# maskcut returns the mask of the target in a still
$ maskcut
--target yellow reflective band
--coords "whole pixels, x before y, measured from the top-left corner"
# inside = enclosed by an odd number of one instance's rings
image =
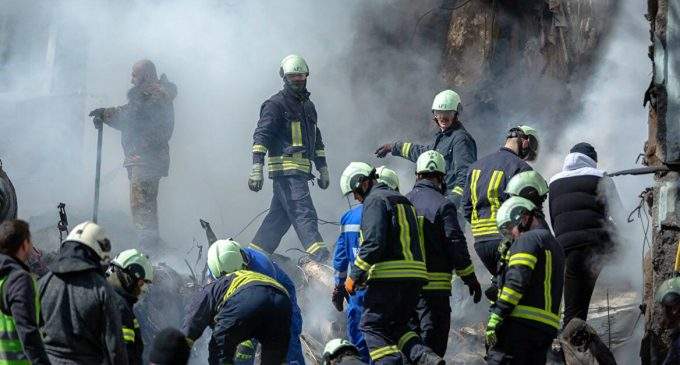
[[[232,281],[222,299],[221,306],[227,301],[230,296],[237,292],[237,290],[246,285],[252,283],[263,283],[277,288],[288,296],[287,290],[278,282],[274,279],[266,275],[248,270],[239,270],[234,272]]]
[[[319,157],[326,157],[326,153],[325,150],[316,150],[315,153],[316,156]]]
[[[449,292],[452,286],[451,283],[453,277],[452,274],[444,272],[427,272],[428,283],[421,290],[432,291],[445,291]]]
[[[127,327],[122,327],[123,338],[125,342],[134,342],[135,340],[135,334],[134,330]]]
[[[392,261],[388,261],[377,263],[371,266],[368,272],[368,280],[375,279],[409,278],[417,278],[427,280],[427,275],[425,263],[421,261],[397,260]]]
[[[370,351],[369,355],[371,359],[371,360],[376,361],[386,356],[388,356],[399,352],[399,350],[397,346],[391,345],[393,346],[387,346],[378,348],[374,350]]]
[[[500,294],[499,299],[503,300],[513,305],[517,305],[521,299],[523,295],[519,292],[512,289],[508,287],[503,287]]]
[[[490,204],[490,215],[489,219],[493,220],[495,223],[496,213],[501,204],[499,198],[499,190],[502,179],[504,171],[494,170],[487,189],[487,198]]]
[[[302,141],[302,136],[301,125],[300,121],[292,121],[291,124],[292,142],[292,146],[295,147],[303,146]]]
[[[474,273],[475,271],[474,266],[475,265],[471,264],[469,266],[463,269],[457,270],[455,271],[456,273],[459,277],[463,277]]]
[[[471,220],[474,221],[478,219],[478,213],[477,208],[478,200],[477,187],[478,181],[482,170],[474,169],[471,174],[471,181],[470,186],[472,207]]]
[[[263,145],[256,144],[252,146],[252,152],[255,153],[267,153],[267,148]]]
[[[401,152],[401,156],[405,158],[408,158],[412,144],[413,143],[406,142],[402,144]]]
[[[321,249],[325,249],[326,248],[326,244],[323,242],[315,242],[306,249],[306,252],[310,254],[314,254],[316,252]]]
[[[463,194],[463,188],[459,186],[455,186],[452,190],[452,193],[457,194],[462,196]]]
[[[536,256],[526,253],[517,253],[510,256],[509,265],[507,266],[521,265],[525,265],[533,270],[537,262]]]
[[[545,250],[546,261],[545,268],[544,285],[544,289],[545,311],[552,311],[552,292],[551,288],[552,270],[552,254],[550,250]]]
[[[411,331],[409,331],[402,335],[398,341],[397,348],[402,351],[404,347],[411,339],[420,337],[415,332]]]
[[[426,255],[425,244],[424,229],[424,225],[425,217],[423,216],[417,216],[418,226],[418,230],[420,242],[421,255],[423,260],[421,261],[427,262]]]
[[[354,265],[358,267],[362,270],[364,271],[368,271],[371,269],[371,265],[370,264],[366,262],[357,255],[355,258]]]
[[[268,170],[271,172],[282,171],[295,170],[299,170],[307,173],[311,172],[311,163],[309,159],[303,157],[299,157],[302,155],[298,155],[296,156],[270,156],[268,162]]]
[[[140,327],[140,325],[137,319],[135,318],[133,321],[133,325],[135,329],[141,328]]]
[[[410,246],[411,242],[410,237],[410,227],[406,216],[405,209],[403,204],[397,204],[397,215],[399,227],[400,235],[400,240],[402,248],[402,255],[405,260],[413,260],[413,256],[411,252]]]
[[[542,323],[555,328],[559,330],[559,323],[560,319],[559,316],[551,312],[538,308],[527,306],[521,305],[517,305],[509,316],[517,318],[521,318],[538,322]]]

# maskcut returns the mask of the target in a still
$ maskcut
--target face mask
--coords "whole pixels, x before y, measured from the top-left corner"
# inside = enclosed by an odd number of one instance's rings
[[[292,81],[287,78],[286,76],[285,80],[286,84],[295,92],[299,93],[305,91],[306,89],[306,80],[298,81]]]

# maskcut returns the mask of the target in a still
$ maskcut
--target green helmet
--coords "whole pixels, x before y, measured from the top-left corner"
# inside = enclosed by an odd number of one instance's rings
[[[374,174],[374,170],[372,166],[363,162],[351,162],[345,169],[342,174],[340,178],[340,185],[342,194],[346,195],[350,193],[356,189],[364,179],[369,178]]]
[[[285,57],[281,62],[279,74],[282,77],[289,74],[304,74],[309,75],[309,69],[307,64],[305,60],[299,55],[292,54]]]
[[[148,257],[136,249],[131,249],[120,252],[112,261],[112,263],[122,268],[133,275],[137,279],[141,279],[147,282],[153,281],[154,275],[154,269],[149,260]]]
[[[231,239],[225,240],[216,240],[209,248],[207,256],[207,265],[213,277],[218,278],[224,275],[243,269],[245,266],[245,262],[241,252],[241,249],[239,244]]]
[[[531,170],[532,171],[527,171],[517,174],[510,179],[506,188],[506,193],[512,196],[519,196],[528,199],[538,206],[542,205],[548,193],[549,189],[547,182],[545,180],[538,172]]]
[[[529,200],[518,196],[513,196],[506,200],[499,208],[496,215],[496,225],[505,236],[507,231],[521,222],[521,219],[524,214],[531,212],[536,209],[536,205]]]
[[[427,173],[438,172],[443,174],[447,173],[445,171],[446,166],[444,158],[442,154],[434,150],[430,150],[422,153],[418,158],[416,164],[416,173]]]
[[[436,95],[433,101],[432,108],[433,111],[458,111],[461,101],[459,94],[452,90],[444,90]]]
[[[659,287],[656,292],[655,299],[657,302],[666,305],[680,305],[680,277],[674,277],[664,281]]]
[[[396,172],[384,166],[379,166],[376,170],[377,181],[384,183],[392,190],[399,191],[399,179]]]
[[[348,341],[344,339],[335,338],[329,341],[326,345],[324,349],[323,358],[323,365],[328,365],[333,358],[337,355],[340,350],[345,349],[354,349],[358,354],[358,349]]]

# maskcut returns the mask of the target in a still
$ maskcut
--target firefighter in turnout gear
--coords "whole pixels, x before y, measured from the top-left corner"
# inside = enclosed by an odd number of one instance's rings
[[[113,260],[107,271],[107,280],[113,287],[119,296],[118,305],[121,314],[122,332],[123,339],[126,344],[128,359],[130,364],[143,364],[143,356],[144,346],[140,330],[140,326],[135,315],[133,308],[146,284],[150,284],[153,280],[154,274],[154,269],[147,257],[135,249],[130,249],[122,252]]]
[[[309,69],[304,59],[296,55],[290,55],[282,60],[279,72],[284,81],[284,88],[262,104],[259,120],[253,136],[253,164],[248,182],[249,188],[253,191],[260,191],[263,185],[263,168],[266,154],[268,154],[267,171],[273,182],[273,196],[269,211],[252,241],[252,245],[271,254],[275,251],[284,235],[292,225],[306,251],[314,260],[324,261],[329,257],[329,252],[318,230],[317,214],[310,193],[308,184],[314,177],[311,170],[313,162],[320,175],[317,181],[320,188],[327,189],[330,180],[327,166],[325,149],[317,122],[317,113],[306,86]]]
[[[500,292],[497,300],[491,307],[486,333],[488,352],[487,358],[488,364],[545,364],[548,350],[559,329],[559,316],[564,278],[564,252],[551,233],[540,210],[529,200],[517,196],[507,199],[497,212],[497,225],[502,234],[512,241],[508,254],[508,264],[499,275]]]
[[[192,343],[201,336],[207,326],[212,328],[212,336],[209,343],[209,364],[213,365],[232,364],[239,344],[254,338],[262,346],[261,364],[280,364],[285,362],[289,346],[292,305],[286,288],[280,283],[270,276],[246,269],[247,265],[237,246],[230,244],[234,241],[221,240],[214,243],[209,247],[207,262],[210,273],[214,280],[202,288],[190,305],[182,326],[182,331]]]
[[[510,129],[506,137],[505,145],[498,151],[484,157],[472,164],[467,174],[467,180],[463,200],[463,209],[466,220],[471,224],[475,250],[478,256],[492,276],[497,275],[497,266],[500,259],[499,248],[502,237],[496,226],[496,215],[501,204],[509,197],[505,192],[507,183],[515,175],[521,172],[533,170],[525,160],[536,157],[538,146],[535,129],[527,126],[521,126]]]
[[[382,145],[375,153],[380,159],[389,153],[416,162],[418,157],[424,152],[430,150],[435,150],[441,153],[446,161],[445,174],[446,196],[459,208],[466,184],[466,174],[470,165],[477,159],[477,151],[476,142],[461,124],[460,115],[462,108],[460,97],[457,93],[451,90],[444,90],[435,96],[432,107],[433,119],[439,129],[433,142],[427,145],[421,145],[406,141],[400,141]]]
[[[333,262],[335,282],[335,286],[332,296],[332,302],[338,311],[343,311],[344,300],[347,300],[347,335],[350,341],[358,350],[364,362],[369,362],[369,354],[363,334],[359,328],[363,306],[365,290],[361,289],[356,290],[354,295],[349,296],[345,289],[345,283],[349,267],[354,261],[360,245],[360,230],[363,208],[363,196],[352,190],[349,183],[358,176],[364,176],[372,170],[371,166],[362,162],[351,162],[343,172],[340,179],[340,186],[343,196],[353,195],[354,199],[360,203],[346,211],[341,218],[341,233],[336,242],[333,257]],[[398,191],[399,187],[398,177],[394,171],[382,165],[376,171],[378,180],[383,182],[391,189]]]
[[[2,340],[0,344],[0,363],[10,365],[34,364],[39,365],[50,365],[39,329],[40,319],[40,300],[36,288],[36,284],[30,273],[26,263],[33,249],[28,223],[18,220],[8,220],[0,225],[0,316]]]
[[[376,181],[375,169],[363,163],[361,169],[349,179],[349,188],[363,198],[363,213],[360,227],[361,243],[345,283],[347,294],[354,295],[361,285],[365,285],[364,308],[360,326],[369,350],[370,359],[377,364],[402,364],[402,354],[411,362],[417,364],[444,364],[443,360],[423,344],[419,335],[408,328],[409,314],[414,313],[422,286],[427,283],[427,273],[424,260],[423,247],[420,240],[418,221],[415,209],[406,198],[390,188],[385,183]]]
[[[546,199],[549,191],[549,187],[545,179],[537,172],[533,170],[522,172],[512,177],[508,183],[505,192],[510,196],[519,196],[529,200],[539,209],[542,210],[542,206]]]
[[[476,303],[480,301],[482,292],[480,284],[477,280],[467,247],[466,240],[457,220],[457,210],[454,204],[444,197],[443,181],[445,174],[445,159],[438,151],[425,151],[418,159],[416,165],[417,180],[413,190],[406,195],[415,208],[421,225],[428,279],[428,283],[423,287],[412,327],[420,334],[425,344],[434,350],[442,358],[446,352],[450,324],[450,303],[452,272],[456,273],[468,287]]]

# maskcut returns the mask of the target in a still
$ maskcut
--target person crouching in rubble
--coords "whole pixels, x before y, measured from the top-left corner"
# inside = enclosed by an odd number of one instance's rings
[[[488,350],[487,357],[487,364],[513,364],[520,365],[545,364],[548,350],[559,329],[559,311],[564,280],[564,252],[549,230],[541,212],[535,204],[525,198],[514,196],[506,200],[498,210],[496,219],[499,230],[504,236],[513,241],[509,248],[507,265],[498,276],[500,292],[496,301],[491,307],[485,337]]]
[[[365,365],[369,363],[363,361],[358,349],[348,341],[343,339],[332,339],[326,345],[322,357],[322,365]]]
[[[662,365],[680,364],[680,277],[674,277],[663,282],[657,291],[655,300],[663,307],[664,318],[662,324],[666,328],[671,330],[671,343],[666,357]]]
[[[103,123],[121,131],[121,141],[125,157],[124,165],[127,169],[130,186],[130,201],[133,223],[137,232],[140,245],[147,249],[155,247],[160,243],[158,224],[157,201],[160,178],[168,176],[170,160],[169,143],[174,127],[174,112],[173,101],[177,94],[176,86],[167,80],[165,74],[158,78],[155,65],[150,60],[141,60],[134,64],[132,71],[132,88],[127,92],[128,103],[122,106],[96,109],[90,112],[96,128],[102,128]]]
[[[205,286],[195,297],[183,322],[182,331],[191,343],[198,339],[209,325],[212,329],[212,335],[209,345],[209,364],[233,364],[238,345],[248,340],[255,339],[261,346],[261,364],[280,364],[285,362],[289,346],[292,303],[286,288],[272,277],[246,269],[246,264],[242,255],[234,255],[232,241],[218,240],[209,247],[207,261],[210,274],[215,280]]]
[[[74,227],[61,246],[57,259],[48,266],[50,272],[41,278],[39,282],[41,297],[41,312],[45,322],[42,328],[46,350],[51,364],[98,364],[125,365],[129,364],[122,334],[121,314],[117,307],[118,297],[114,289],[106,280],[104,266],[110,259],[111,244],[102,227],[92,222],[84,222]]]
[[[352,191],[350,185],[352,180],[361,176],[362,172],[371,169],[369,165],[362,162],[351,162],[342,173],[340,180],[341,193],[346,197],[352,192],[354,199],[360,203],[346,211],[341,218],[341,233],[336,242],[333,257],[335,287],[331,299],[334,307],[342,313],[345,299],[348,303],[347,314],[347,335],[351,343],[360,354],[363,361],[368,362],[370,358],[367,346],[359,326],[361,319],[365,291],[362,287],[351,296],[346,293],[345,282],[350,265],[354,262],[356,253],[359,249],[360,241],[360,227],[363,209],[363,196]],[[376,171],[378,181],[384,183],[392,190],[399,191],[399,182],[398,177],[394,171],[382,165]]]
[[[135,249],[130,249],[121,252],[111,263],[107,271],[107,280],[113,287],[118,296],[118,308],[121,314],[122,328],[122,335],[126,346],[129,364],[143,364],[143,356],[144,346],[139,324],[133,311],[133,307],[142,293],[142,290],[146,284],[150,284],[153,280],[154,270],[147,257]]]

